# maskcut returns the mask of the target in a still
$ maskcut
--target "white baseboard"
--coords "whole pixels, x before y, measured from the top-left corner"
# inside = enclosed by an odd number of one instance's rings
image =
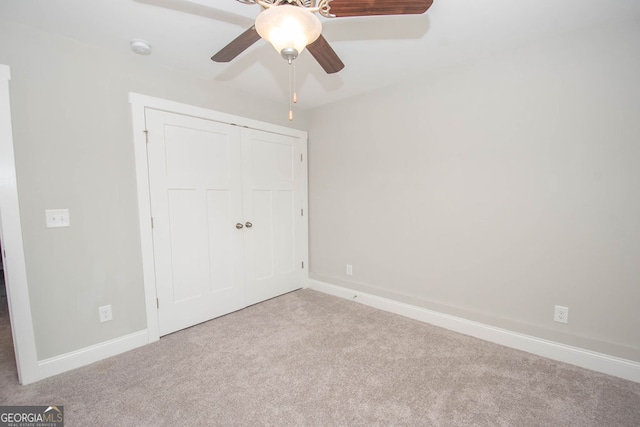
[[[404,303],[316,280],[310,279],[308,283],[308,288],[393,313],[495,343],[541,356],[621,378],[640,383],[640,363],[592,351],[559,343],[499,328]]]
[[[147,329],[137,332],[91,346],[78,350],[44,360],[38,361],[38,372],[40,380],[49,377],[99,361],[125,352],[140,347],[149,343],[148,334]]]

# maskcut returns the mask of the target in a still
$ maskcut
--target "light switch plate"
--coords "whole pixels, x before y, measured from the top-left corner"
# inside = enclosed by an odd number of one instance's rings
[[[56,209],[54,210],[45,210],[46,224],[47,228],[70,227],[70,217],[68,209]]]

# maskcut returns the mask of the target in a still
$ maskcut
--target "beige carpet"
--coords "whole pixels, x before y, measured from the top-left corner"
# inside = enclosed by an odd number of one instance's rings
[[[640,384],[581,369],[489,343],[309,290],[300,290],[163,338],[158,343],[27,386],[18,386],[6,315],[0,325],[0,405],[37,405],[64,404],[67,426],[176,426],[331,425],[536,426],[640,426]]]

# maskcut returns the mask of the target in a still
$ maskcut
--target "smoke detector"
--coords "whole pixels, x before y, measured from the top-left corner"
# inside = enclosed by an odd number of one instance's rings
[[[151,52],[151,48],[150,44],[146,41],[141,39],[135,39],[131,41],[131,47],[132,51],[138,54],[143,55],[149,55]]]

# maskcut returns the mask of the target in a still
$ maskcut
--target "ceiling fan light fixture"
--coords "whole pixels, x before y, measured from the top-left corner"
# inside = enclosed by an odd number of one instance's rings
[[[257,17],[255,23],[255,29],[261,37],[270,42],[279,53],[286,59],[290,61],[300,54],[307,45],[315,41],[320,35],[322,30],[322,26],[320,21],[314,13],[308,11],[301,7],[288,5],[269,7],[261,12]]]

